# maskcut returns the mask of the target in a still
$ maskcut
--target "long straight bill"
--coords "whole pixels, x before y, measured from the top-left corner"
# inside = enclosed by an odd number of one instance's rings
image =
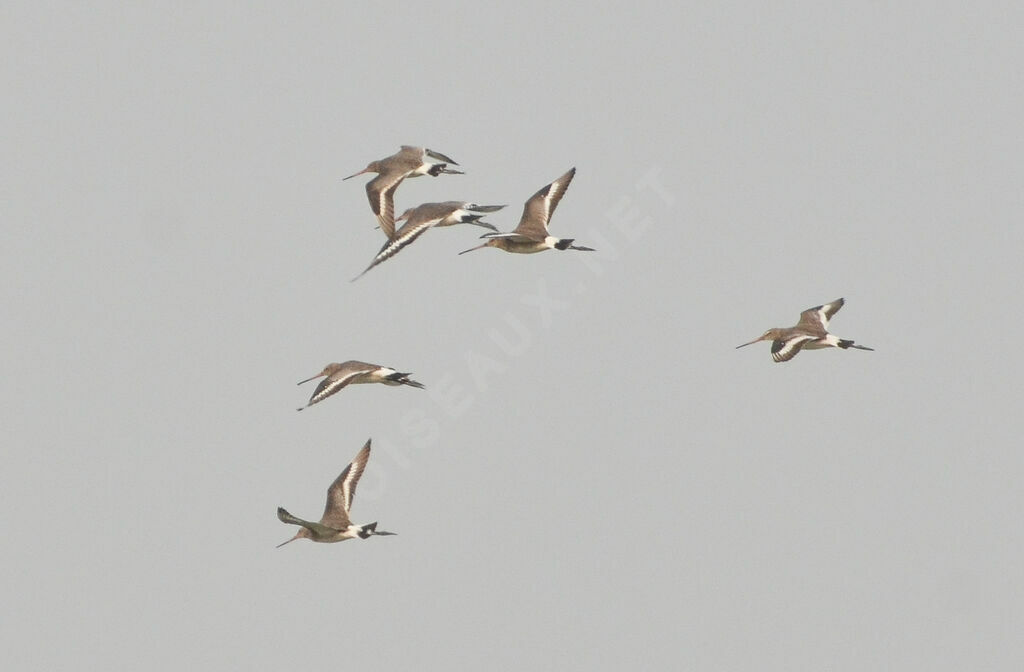
[[[476,250],[484,248],[488,246],[486,242],[485,244],[480,245],[463,251],[458,254],[460,255],[465,254],[465,253]]]

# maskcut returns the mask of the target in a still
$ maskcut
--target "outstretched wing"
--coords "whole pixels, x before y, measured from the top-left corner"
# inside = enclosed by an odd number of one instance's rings
[[[371,209],[378,219],[379,224],[382,230],[389,239],[393,237],[395,220],[394,209],[394,193],[406,176],[407,171],[387,171],[370,180],[366,185],[366,191]]]
[[[437,160],[454,165],[459,165],[458,163],[449,157],[441,153],[434,150],[428,149],[422,149],[421,151],[426,155]]]
[[[353,460],[329,487],[327,494],[327,500],[323,516],[320,523],[339,530],[345,530],[350,524],[349,513],[358,482],[366,466],[370,453],[371,441],[369,439]]]
[[[796,327],[800,328],[814,330],[821,330],[822,333],[827,332],[830,320],[840,309],[844,304],[844,299],[840,298],[835,301],[811,308],[804,311],[800,314],[800,319]]]
[[[378,367],[367,365],[364,367],[359,367],[355,366],[332,374],[320,382],[308,401],[307,406],[317,403],[337,392],[350,383],[356,377],[365,373],[369,373]]]
[[[282,507],[278,507],[277,511],[277,515],[280,521],[290,524],[304,526],[308,525],[310,523],[291,514]]]
[[[525,204],[522,217],[514,232],[531,240],[538,241],[544,240],[548,236],[547,225],[561,199],[564,195],[575,174],[576,169],[572,168],[566,173],[534,194]]]
[[[523,243],[536,242],[536,239],[514,231],[515,232],[506,232],[502,233],[498,232],[482,234],[481,238],[505,238],[515,242]]]
[[[357,279],[379,264],[395,255],[401,250],[413,242],[421,235],[440,221],[442,217],[425,220],[418,217],[414,214],[383,246],[367,268],[352,280]]]
[[[772,357],[775,362],[785,362],[795,357],[807,342],[817,340],[817,337],[809,334],[798,334],[783,340],[777,340],[773,341],[771,351]]]

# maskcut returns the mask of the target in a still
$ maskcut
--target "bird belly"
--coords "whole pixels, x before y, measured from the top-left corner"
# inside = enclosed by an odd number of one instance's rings
[[[552,248],[554,245],[548,245],[546,241],[532,241],[528,242],[506,241],[507,247],[502,248],[511,253],[530,254],[540,252]]]
[[[398,384],[393,381],[387,380],[387,377],[397,372],[393,369],[383,367],[371,372],[362,374],[354,378],[350,384],[366,384],[373,383]]]
[[[345,530],[337,531],[332,529],[331,533],[322,535],[318,537],[313,538],[313,541],[324,543],[335,543],[358,537],[361,530],[361,526],[350,525]]]
[[[312,541],[320,543],[335,543],[349,539],[357,536],[358,528],[356,528],[354,532],[351,524],[348,529],[341,531],[332,530],[329,533],[316,535],[311,537]]]
[[[358,537],[361,527],[357,526],[349,525],[349,527],[338,535],[337,541],[342,541]]]
[[[813,341],[810,341],[804,345],[804,349],[822,349],[832,347],[838,347],[839,338],[831,334],[827,334],[824,338],[820,338]]]
[[[365,381],[368,382],[377,382],[394,386],[401,385],[401,383],[397,381],[388,378],[398,372],[390,368],[381,368],[371,374],[373,379]]]

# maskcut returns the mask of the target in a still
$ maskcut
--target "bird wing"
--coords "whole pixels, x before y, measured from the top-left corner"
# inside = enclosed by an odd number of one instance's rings
[[[415,212],[410,215],[408,220],[383,246],[367,268],[358,276],[354,280],[359,278],[377,265],[397,254],[402,249],[413,242],[428,229],[436,225],[444,216],[430,219],[424,219]]]
[[[443,220],[464,207],[466,203],[459,201],[446,201],[442,202],[423,203],[412,210],[408,215],[408,221],[410,224],[428,222],[432,220],[440,221]]]
[[[531,240],[540,241],[544,240],[548,234],[547,227],[549,221],[575,174],[575,167],[534,194],[525,204],[523,214],[519,223],[514,232],[519,234]]]
[[[784,340],[777,340],[773,341],[771,351],[772,357],[775,362],[785,362],[795,357],[805,344],[810,341],[817,340],[816,336],[808,334],[796,334]]]
[[[330,396],[349,384],[357,376],[374,371],[379,367],[372,365],[355,362],[350,362],[346,368],[328,376],[320,382],[308,401],[307,406],[317,403]]]
[[[285,523],[304,526],[310,523],[291,514],[282,507],[278,507],[277,514],[279,520]]]
[[[823,333],[827,331],[830,319],[837,313],[844,304],[844,299],[840,298],[834,301],[808,309],[802,312],[797,327],[816,330],[820,329]]]
[[[278,519],[285,523],[296,525],[307,528],[317,536],[327,536],[333,531],[338,531],[337,529],[319,522],[306,521],[291,514],[281,507],[278,507]]]
[[[369,459],[371,443],[369,439],[353,460],[334,481],[328,489],[324,513],[320,523],[339,530],[345,530],[350,524],[349,513],[357,485]]]
[[[527,236],[514,231],[515,232],[495,233],[487,233],[482,235],[481,238],[504,238],[512,240],[514,242],[526,243],[531,242],[536,242],[537,239],[531,236]]]
[[[434,150],[428,149],[422,149],[423,154],[430,157],[440,161],[454,165],[459,165],[458,163],[449,157],[441,153]]]
[[[379,224],[382,230],[389,239],[393,237],[395,220],[394,209],[394,192],[407,175],[408,171],[396,171],[390,170],[380,174],[366,184],[366,191],[371,209],[378,219]]]

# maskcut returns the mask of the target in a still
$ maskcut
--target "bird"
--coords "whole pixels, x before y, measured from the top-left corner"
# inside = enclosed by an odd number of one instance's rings
[[[837,313],[844,304],[844,299],[840,298],[832,302],[810,308],[801,313],[798,323],[794,327],[768,329],[761,337],[736,347],[736,349],[762,341],[772,340],[771,352],[774,362],[786,362],[796,356],[801,349],[818,349],[830,347],[837,347],[843,349],[853,348],[862,350],[873,351],[873,348],[857,344],[853,340],[841,339],[827,331],[830,319]]]
[[[374,536],[395,536],[395,533],[377,530],[377,522],[361,525],[352,524],[349,516],[356,487],[369,459],[372,440],[368,440],[356,456],[328,488],[325,509],[322,517],[318,523],[297,518],[280,506],[277,510],[277,516],[283,523],[301,526],[295,536],[277,545],[277,549],[297,539],[307,538],[314,542],[325,543],[334,543],[357,537],[364,539]]]
[[[337,392],[349,384],[380,383],[393,386],[402,385],[407,385],[421,389],[425,389],[424,385],[409,378],[410,373],[402,373],[390,368],[358,361],[352,360],[341,363],[331,363],[325,366],[321,372],[298,383],[300,385],[323,376],[326,378],[319,383],[306,405],[297,409],[299,412]]]
[[[366,173],[378,173],[366,185],[366,191],[371,209],[377,217],[380,227],[389,239],[394,236],[394,192],[406,177],[415,177],[426,174],[437,176],[443,173],[450,174],[465,174],[461,171],[448,168],[448,164],[459,165],[454,160],[439,152],[425,148],[402,145],[400,151],[390,156],[369,163],[366,168],[343,179],[347,180]],[[435,159],[444,163],[430,163],[427,158]]]
[[[356,280],[378,264],[392,257],[429,229],[435,227],[444,227],[462,223],[474,224],[496,232],[497,228],[481,219],[486,215],[477,213],[488,213],[503,209],[506,205],[480,205],[470,202],[454,201],[435,203],[425,203],[413,208],[408,209],[394,221],[407,220],[382,247],[369,266],[352,281]]]
[[[520,222],[514,231],[506,233],[488,233],[481,237],[489,239],[481,245],[462,251],[460,255],[478,249],[493,247],[512,253],[521,253],[526,254],[540,252],[548,249],[594,251],[593,248],[573,245],[574,239],[560,239],[549,235],[547,225],[559,202],[565,193],[576,172],[575,166],[553,182],[542,188],[526,201]]]

